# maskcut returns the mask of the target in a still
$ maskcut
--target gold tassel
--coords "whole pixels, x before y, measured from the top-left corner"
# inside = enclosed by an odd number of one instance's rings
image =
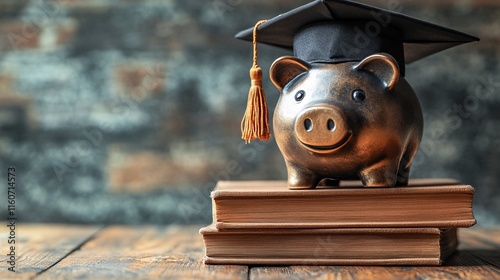
[[[242,139],[244,139],[247,144],[252,140],[256,139],[263,140],[268,140],[271,136],[266,98],[262,86],[262,71],[257,62],[257,27],[268,20],[261,20],[256,23],[253,30],[253,64],[250,70],[251,85],[249,92],[246,110],[241,123]]]

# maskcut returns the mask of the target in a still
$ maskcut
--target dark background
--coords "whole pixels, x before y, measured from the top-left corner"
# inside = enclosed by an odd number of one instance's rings
[[[309,1],[217,0],[201,1],[50,0],[44,1],[4,0],[0,2],[0,167],[6,180],[7,167],[16,166],[18,196],[16,205],[20,221],[27,222],[112,223],[136,224],[155,223],[209,223],[211,219],[211,203],[208,196],[217,180],[286,179],[284,162],[274,142],[244,145],[240,137],[240,120],[245,108],[249,84],[248,70],[251,65],[251,44],[233,39],[235,33],[254,24],[257,20],[272,17]],[[474,210],[480,226],[500,224],[500,129],[500,4],[497,0],[430,1],[379,1],[364,1],[384,8],[395,7],[407,14],[478,36],[482,40],[442,52],[408,66],[406,77],[420,98],[425,118],[424,138],[412,170],[412,177],[451,177],[476,187]],[[276,103],[279,93],[267,78],[269,65],[278,57],[289,53],[261,45],[259,62],[264,70],[266,90],[271,113]],[[6,205],[6,190],[1,196],[0,205]],[[6,208],[0,211],[0,218],[6,219]]]

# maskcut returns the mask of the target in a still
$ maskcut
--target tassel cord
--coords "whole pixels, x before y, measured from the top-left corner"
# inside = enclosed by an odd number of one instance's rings
[[[258,55],[257,48],[257,30],[259,26],[268,20],[261,20],[256,23],[253,30],[253,63],[250,71],[251,85],[249,92],[246,110],[241,123],[242,137],[246,143],[251,143],[249,142],[256,139],[263,140],[267,140],[271,137],[267,104],[265,94],[262,85],[262,71],[257,62]]]

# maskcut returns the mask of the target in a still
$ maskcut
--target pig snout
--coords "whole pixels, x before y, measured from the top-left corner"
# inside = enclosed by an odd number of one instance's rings
[[[326,104],[322,104],[304,109],[296,118],[294,130],[299,141],[308,149],[317,152],[327,152],[340,147],[348,141],[352,134],[348,127],[348,124],[344,113],[338,108],[334,106]]]

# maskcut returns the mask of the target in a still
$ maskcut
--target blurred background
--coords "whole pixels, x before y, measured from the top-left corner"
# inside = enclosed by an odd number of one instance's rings
[[[8,166],[15,166],[17,178],[17,212],[21,222],[112,223],[135,224],[201,223],[208,224],[211,220],[211,203],[209,194],[218,180],[286,179],[285,164],[273,140],[268,143],[254,142],[246,146],[240,138],[240,120],[245,109],[249,84],[248,72],[252,61],[251,43],[233,40],[234,33],[252,26],[257,20],[272,17],[310,1],[219,0],[199,1],[162,0],[128,1],[124,0],[1,0],[0,5],[0,168],[5,181]],[[445,51],[408,66],[406,77],[419,96],[425,117],[424,138],[412,169],[412,177],[451,177],[476,187],[474,210],[479,226],[500,224],[500,2],[495,0],[461,1],[402,0],[398,1],[364,0],[363,2],[398,11],[480,37],[481,41]],[[278,100],[278,92],[267,78],[269,66],[278,57],[290,53],[273,47],[260,46],[259,61],[265,76],[264,83],[271,114]],[[1,196],[0,205],[6,205],[6,190]],[[6,211],[1,210],[0,219],[6,219]]]

